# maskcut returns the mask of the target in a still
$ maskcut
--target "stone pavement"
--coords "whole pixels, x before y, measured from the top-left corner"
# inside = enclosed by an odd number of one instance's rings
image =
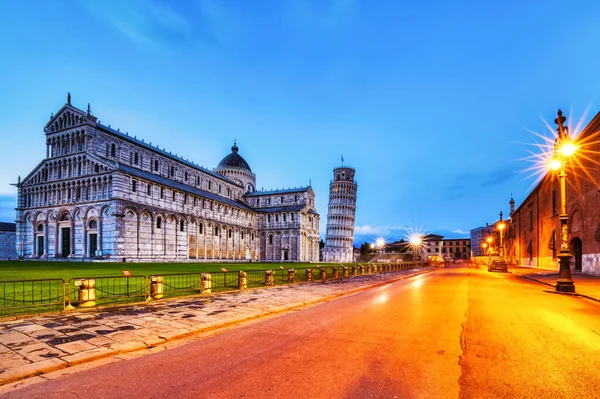
[[[531,280],[539,282],[548,286],[548,291],[553,291],[556,286],[556,282],[558,278],[558,271],[554,269],[545,269],[526,267],[510,267],[509,272],[515,275]],[[572,278],[574,282],[576,293],[574,294],[565,294],[568,295],[577,295],[600,302],[600,276],[591,275],[576,273],[572,273]]]
[[[287,285],[158,301],[111,309],[72,312],[10,321],[0,322],[0,385],[107,357],[154,347],[158,345],[236,324],[245,321],[305,306],[435,270],[430,267],[417,270],[365,275],[307,283]]]

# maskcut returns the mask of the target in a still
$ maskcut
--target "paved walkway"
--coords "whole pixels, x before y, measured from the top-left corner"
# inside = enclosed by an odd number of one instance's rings
[[[512,274],[548,285],[548,290],[551,291],[555,289],[557,278],[558,280],[558,270],[543,269],[527,267],[510,267],[509,270]],[[573,273],[572,277],[575,286],[576,294],[587,298],[595,300],[600,302],[600,276],[595,276],[577,273]]]
[[[358,276],[312,283],[304,283],[160,301],[106,310],[75,312],[10,321],[0,322],[0,385],[107,357],[154,347],[161,344],[246,321],[323,301],[434,270],[434,267],[425,269]]]

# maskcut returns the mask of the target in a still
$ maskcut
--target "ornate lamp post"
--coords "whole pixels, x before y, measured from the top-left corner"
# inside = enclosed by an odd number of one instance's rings
[[[556,291],[563,292],[575,292],[575,286],[571,277],[570,260],[572,256],[569,250],[568,237],[568,221],[566,191],[566,177],[565,164],[568,158],[574,154],[577,148],[569,136],[569,131],[568,126],[564,126],[566,118],[559,109],[555,122],[558,126],[558,135],[554,145],[554,157],[550,164],[551,169],[559,171],[560,191],[561,206],[559,218],[560,222],[560,251],[558,256],[559,260],[559,275],[556,287]]]
[[[486,252],[487,243],[484,242],[482,245],[483,249],[483,256],[485,256]]]
[[[491,260],[492,248],[492,244],[491,246],[492,241],[492,237],[488,236],[486,240],[488,245],[488,255]]]
[[[502,210],[500,213],[500,222],[497,227],[499,231],[499,255],[500,259],[503,259],[504,255],[503,238],[503,231],[506,226],[502,219],[503,215]]]

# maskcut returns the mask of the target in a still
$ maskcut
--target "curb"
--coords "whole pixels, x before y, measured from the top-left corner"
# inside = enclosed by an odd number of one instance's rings
[[[374,288],[417,276],[423,274],[428,274],[438,269],[429,269],[406,275],[401,276],[356,289],[340,293],[328,295],[313,301],[305,302],[255,315],[250,316],[202,328],[193,329],[182,333],[166,337],[161,335],[157,336],[163,341],[149,344],[141,343],[132,344],[129,348],[125,348],[113,350],[109,350],[103,353],[96,353],[87,357],[83,357],[70,361],[59,359],[62,363],[55,364],[26,372],[3,379],[0,376],[0,386],[2,386],[31,377],[38,376],[70,367],[98,360],[109,357],[116,356],[141,350],[153,348],[171,342],[212,331],[224,329],[233,325],[278,314],[324,302],[334,299],[354,294]]]
[[[543,290],[543,292],[555,294],[568,296],[575,297],[580,297],[588,299],[596,302],[600,302],[600,299],[585,294],[575,293],[562,292],[546,290]],[[523,275],[517,275],[511,272],[510,273],[514,276],[542,284],[555,288],[555,285],[546,282],[530,277]]]

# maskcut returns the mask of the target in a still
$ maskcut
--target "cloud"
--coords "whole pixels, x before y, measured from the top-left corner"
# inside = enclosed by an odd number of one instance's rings
[[[128,38],[145,46],[150,47],[162,46],[168,42],[188,42],[194,38],[194,27],[188,18],[181,12],[176,11],[169,5],[156,0],[135,0],[121,1],[117,0],[89,1],[82,0],[80,3],[84,9],[100,21],[109,23]]]
[[[466,234],[468,233],[460,229],[455,229],[457,230],[452,230],[452,233],[462,234]]]

